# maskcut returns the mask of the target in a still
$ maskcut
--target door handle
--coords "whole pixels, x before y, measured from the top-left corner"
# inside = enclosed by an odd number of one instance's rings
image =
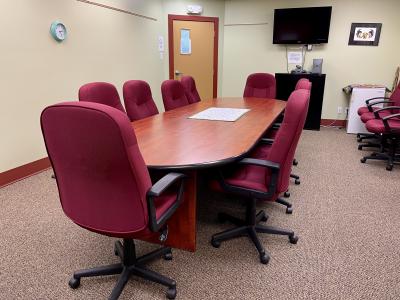
[[[178,76],[184,74],[178,70],[175,70],[175,75]]]

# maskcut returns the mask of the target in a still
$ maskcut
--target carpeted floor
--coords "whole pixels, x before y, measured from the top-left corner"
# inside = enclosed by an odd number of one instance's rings
[[[223,243],[219,249],[213,248],[209,242],[211,235],[232,225],[216,223],[217,211],[230,211],[240,216],[243,209],[237,201],[232,201],[213,194],[202,193],[199,200],[198,233],[198,250],[194,253],[176,250],[172,261],[157,260],[149,268],[176,279],[178,286],[178,299],[400,299],[400,183],[400,167],[396,165],[392,172],[387,171],[381,162],[360,163],[359,159],[365,151],[358,151],[355,137],[336,129],[323,129],[319,132],[304,131],[296,156],[300,164],[292,169],[302,178],[300,186],[290,185],[291,201],[294,206],[294,215],[286,215],[283,206],[273,203],[261,204],[270,216],[267,224],[295,230],[300,238],[297,245],[291,245],[285,237],[262,235],[262,242],[271,255],[271,260],[268,265],[260,265],[256,250],[247,238],[236,239]],[[70,289],[67,283],[74,270],[118,261],[113,254],[113,239],[89,232],[75,225],[64,216],[59,203],[55,181],[50,178],[51,172],[47,171],[4,188],[0,190],[0,299],[106,299],[117,281],[115,276],[99,278],[82,279],[80,287],[76,290]],[[121,299],[165,299],[166,288],[133,277],[124,289]],[[143,253],[157,247],[146,243],[138,242],[138,252]]]

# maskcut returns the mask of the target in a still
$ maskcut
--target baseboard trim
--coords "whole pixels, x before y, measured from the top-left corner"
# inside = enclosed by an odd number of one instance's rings
[[[50,168],[51,164],[47,156],[46,157],[24,165],[15,168],[4,172],[0,173],[0,188],[13,183],[46,170]]]
[[[321,119],[320,124],[322,126],[329,126],[342,127],[346,127],[347,123],[347,120],[343,120],[325,119]]]

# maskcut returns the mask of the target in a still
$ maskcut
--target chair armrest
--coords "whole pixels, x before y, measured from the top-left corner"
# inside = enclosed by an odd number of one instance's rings
[[[266,160],[257,159],[253,158],[244,158],[238,162],[238,164],[253,165],[269,168],[274,170],[278,170],[280,169],[280,165],[277,163]]]
[[[389,123],[388,121],[393,118],[398,118],[400,117],[400,113],[395,113],[397,114],[393,114],[388,116],[383,117],[382,120],[386,131],[391,132],[392,132],[392,128],[391,128]],[[400,110],[400,107],[399,108]]]
[[[387,99],[390,100],[390,98],[386,97],[376,97],[368,99],[364,102],[368,105],[370,101],[380,99],[385,99],[383,100]]]
[[[374,115],[376,119],[381,119],[380,115],[379,117],[379,112],[381,112],[387,110],[396,109],[400,109],[400,106],[388,106],[380,109],[378,109],[374,111]]]
[[[259,142],[261,144],[265,144],[272,145],[274,141],[274,139],[266,138],[261,138]]]
[[[394,101],[390,101],[382,100],[384,101],[379,101],[371,103],[368,104],[367,107],[370,112],[373,112],[372,106],[378,104],[394,104]]]
[[[149,218],[149,222],[151,231],[156,232],[160,231],[163,227],[168,219],[172,216],[183,200],[184,182],[186,175],[179,173],[169,173],[163,177],[153,185],[147,193],[147,199]],[[161,216],[157,220],[155,205],[155,201],[157,201],[157,197],[161,196],[171,185],[180,181],[180,184],[175,203]]]
[[[272,125],[272,129],[279,129],[281,125],[281,123],[275,123]]]
[[[275,193],[277,185],[279,172],[280,172],[280,164],[265,160],[250,158],[245,158],[237,162],[238,164],[245,165],[253,165],[266,168],[271,169],[271,178],[268,187],[268,192],[264,192],[235,186],[227,183],[226,182],[223,175],[221,171],[219,173],[219,180],[220,184],[226,191],[236,193],[244,193],[251,196],[251,197],[255,197],[259,199],[268,199],[272,197]]]
[[[400,113],[395,113],[397,114],[393,114],[382,118],[383,122],[384,121],[397,117],[395,118],[400,118]]]

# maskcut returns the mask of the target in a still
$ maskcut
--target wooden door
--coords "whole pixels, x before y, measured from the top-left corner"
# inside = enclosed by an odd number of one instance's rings
[[[179,80],[182,75],[189,75],[193,77],[196,83],[196,86],[202,100],[214,98],[217,94],[218,38],[218,18],[214,18],[193,16],[183,16],[169,15],[169,38],[170,78]]]

